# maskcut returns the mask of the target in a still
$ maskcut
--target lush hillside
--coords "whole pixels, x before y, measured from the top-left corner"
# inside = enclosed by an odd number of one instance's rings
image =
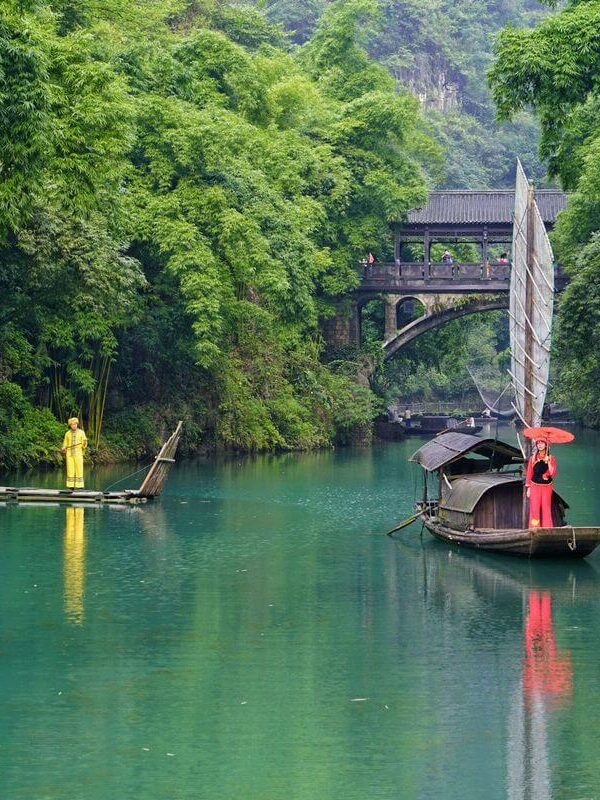
[[[381,0],[377,20],[369,32],[368,50],[378,61],[388,67],[400,85],[407,87],[421,99],[431,132],[444,149],[444,171],[432,177],[438,184],[451,188],[511,187],[513,183],[515,159],[517,154],[538,184],[544,181],[545,170],[537,154],[538,129],[534,118],[524,111],[511,121],[497,124],[495,108],[485,76],[491,66],[496,36],[505,25],[532,26],[548,13],[548,8],[533,0]],[[327,6],[326,0],[267,0],[265,7],[269,18],[283,25],[291,34],[293,41],[300,44],[307,40]]]
[[[54,459],[62,423],[72,412],[81,415],[93,443],[125,456],[146,451],[177,417],[186,418],[187,446],[213,445],[247,449],[312,447],[363,435],[377,406],[371,391],[356,380],[357,363],[322,364],[319,319],[331,312],[331,300],[356,284],[358,259],[367,249],[390,250],[389,222],[426,197],[425,178],[416,154],[435,150],[424,134],[418,103],[409,93],[397,93],[390,73],[366,55],[367,33],[377,7],[362,0],[347,0],[334,6],[301,53],[290,53],[282,33],[253,8],[188,0],[49,0],[27,3],[8,0],[0,10],[0,463],[11,465]]]
[[[437,143],[443,154],[442,162],[425,163],[430,186],[453,188],[512,188],[517,156],[521,159],[529,175],[541,186],[546,182],[546,169],[538,155],[539,130],[537,121],[526,108],[499,124],[486,76],[492,65],[496,38],[506,24],[531,27],[550,13],[547,6],[532,0],[381,0],[368,32],[368,51],[393,74],[399,92],[409,88],[419,99],[425,120],[424,129]],[[399,396],[406,398],[461,400],[466,391],[475,391],[467,367],[485,363],[489,382],[501,386],[506,380],[506,352],[508,333],[506,315],[490,314],[463,319],[425,335],[400,353],[390,362],[377,368],[373,383],[378,393],[389,401]],[[329,6],[326,0],[266,0],[267,17],[287,29],[294,46],[303,48],[312,36],[319,19],[327,18]],[[378,320],[381,311],[375,304],[365,312],[367,332],[371,331],[373,353],[377,354]]]
[[[186,419],[187,448],[224,447],[246,450],[313,447],[364,438],[384,396],[457,396],[467,380],[466,364],[482,359],[501,370],[507,340],[493,316],[468,318],[423,338],[384,369],[377,365],[378,343],[325,362],[320,323],[358,280],[356,264],[368,249],[384,257],[391,253],[390,224],[424,200],[428,186],[509,186],[517,153],[535,177],[544,174],[536,155],[538,132],[528,109],[532,103],[541,118],[543,156],[578,198],[556,234],[563,260],[595,279],[597,211],[594,205],[597,119],[594,80],[586,66],[596,50],[577,29],[595,25],[595,2],[585,2],[552,16],[538,4],[418,0],[272,1],[265,8],[195,0],[43,0],[32,2],[7,1],[0,10],[0,463],[7,466],[53,460],[65,417],[80,414],[100,458],[145,454],[177,417]],[[587,311],[588,283],[579,277],[565,297],[561,321],[562,395],[577,392],[589,417],[599,405],[592,389],[600,359],[582,357],[595,317]],[[498,126],[485,75],[492,62],[495,37],[506,22],[515,26],[502,36],[494,92],[507,121]],[[371,388],[365,385],[366,364],[377,367]],[[553,76],[548,84],[534,79],[538,69]],[[571,73],[564,89],[561,57]],[[585,262],[577,261],[580,248],[589,244]],[[550,39],[558,36],[557,57]]]
[[[541,153],[548,161],[551,171],[572,194],[567,211],[562,214],[553,238],[558,257],[571,276],[570,284],[561,298],[557,325],[556,358],[559,396],[586,422],[600,427],[600,87],[598,81],[600,70],[600,3],[596,0],[570,3],[532,30],[506,30],[500,40],[492,78],[495,97],[501,114],[508,118],[525,107],[533,107],[541,123]]]

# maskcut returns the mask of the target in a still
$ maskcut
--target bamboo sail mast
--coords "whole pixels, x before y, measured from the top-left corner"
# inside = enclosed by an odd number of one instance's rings
[[[539,426],[541,422],[548,384],[554,293],[553,254],[543,221],[535,200],[534,188],[528,182],[520,162],[517,162],[513,232],[513,262],[511,271],[509,312],[510,322],[511,365],[510,374],[514,392],[514,409],[523,424],[527,426]]]
[[[179,421],[175,431],[163,445],[138,491],[138,496],[147,498],[151,497],[155,497],[160,494],[172,465],[175,461],[175,455],[181,434],[182,425],[182,421]]]
[[[513,231],[513,252],[509,302],[511,365],[510,374],[515,398],[513,407],[521,422],[528,427],[541,425],[543,411],[548,385],[554,294],[553,254],[544,223],[536,203],[534,188],[528,181],[521,164],[517,161]],[[527,494],[523,486],[523,528],[527,526]],[[523,455],[526,460],[530,454],[519,440]]]

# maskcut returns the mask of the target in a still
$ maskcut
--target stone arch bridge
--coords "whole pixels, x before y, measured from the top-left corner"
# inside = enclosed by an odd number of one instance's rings
[[[339,306],[337,315],[326,323],[325,334],[330,347],[359,345],[361,341],[362,311],[367,304],[375,300],[384,304],[384,358],[389,359],[404,346],[426,332],[467,314],[508,308],[514,191],[469,191],[432,191],[425,207],[409,213],[407,222],[395,229],[394,262],[363,264],[360,284],[351,297]],[[547,229],[551,229],[559,212],[566,206],[566,194],[556,190],[538,190],[535,197]],[[408,320],[401,312],[407,303],[418,302],[424,311],[420,317]],[[461,261],[453,252],[465,250],[464,245],[470,245],[469,252],[478,254],[474,261]],[[443,248],[451,253],[451,259],[436,259]],[[559,272],[556,277],[557,291],[564,283]],[[416,252],[421,260],[413,260]]]

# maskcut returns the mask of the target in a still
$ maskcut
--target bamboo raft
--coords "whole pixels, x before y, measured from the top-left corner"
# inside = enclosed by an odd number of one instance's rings
[[[0,503],[13,503],[30,502],[39,503],[58,502],[82,504],[134,504],[143,503],[158,496],[163,488],[172,466],[175,462],[175,456],[181,435],[182,421],[179,421],[176,429],[162,446],[140,487],[136,489],[127,489],[115,491],[52,489],[28,487],[0,487]]]

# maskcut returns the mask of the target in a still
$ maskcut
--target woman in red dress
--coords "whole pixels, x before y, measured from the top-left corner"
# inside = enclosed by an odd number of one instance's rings
[[[556,474],[556,460],[549,452],[548,443],[541,439],[536,441],[536,451],[529,460],[527,468],[525,484],[527,488],[527,496],[530,500],[529,507],[529,528],[535,528],[539,527],[548,528],[554,527],[551,510],[553,487],[553,480]]]

